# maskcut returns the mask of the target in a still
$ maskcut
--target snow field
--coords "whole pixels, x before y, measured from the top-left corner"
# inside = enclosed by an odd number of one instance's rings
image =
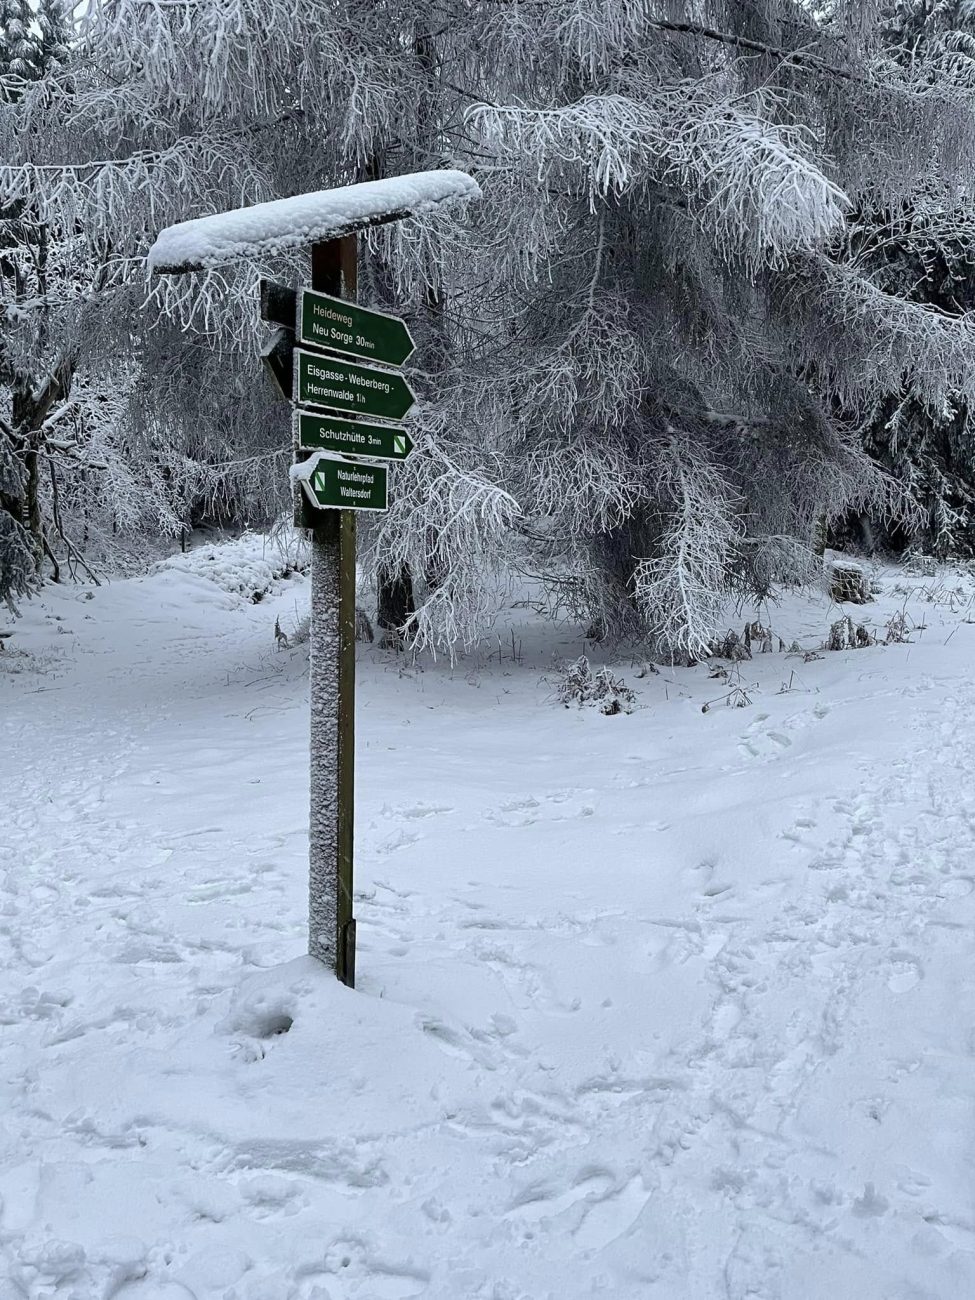
[[[308,580],[292,577],[256,606],[225,589],[219,556],[214,578],[172,567],[92,592],[54,589],[28,611],[0,661],[0,1057],[0,1296],[202,1300],[573,1300],[577,1298],[946,1300],[975,1292],[972,1132],[974,832],[971,576],[883,572],[877,603],[851,612],[880,628],[900,608],[919,624],[910,643],[803,658],[766,654],[740,665],[749,708],[700,707],[729,689],[703,666],[642,677],[617,666],[643,707],[619,717],[555,705],[547,671],[587,649],[579,638],[510,611],[523,652],[457,666],[415,665],[372,647],[361,649],[358,686],[357,851],[358,989],[347,991],[305,958],[307,714],[303,651],[274,652],[273,619],[292,622]],[[789,642],[819,645],[839,610],[810,593],[759,613]]]

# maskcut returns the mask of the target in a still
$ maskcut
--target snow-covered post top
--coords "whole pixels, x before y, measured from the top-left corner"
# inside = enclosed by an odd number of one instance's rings
[[[472,176],[457,170],[436,170],[352,185],[276,200],[178,223],[161,231],[148,253],[148,264],[155,273],[178,273],[203,270],[241,258],[278,253],[320,241],[335,239],[363,228],[418,215],[435,206],[449,201],[478,199],[482,192]]]

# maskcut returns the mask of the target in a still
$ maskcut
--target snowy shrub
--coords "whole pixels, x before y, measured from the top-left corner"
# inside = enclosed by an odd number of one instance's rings
[[[572,704],[597,706],[602,713],[609,715],[632,711],[636,700],[635,693],[606,666],[593,670],[585,655],[561,668],[556,684],[556,697],[566,708]]]
[[[773,648],[773,640],[771,631],[763,626],[759,620],[754,620],[745,625],[743,637],[744,644],[751,651],[752,643],[757,643],[760,648],[760,653],[771,653]]]
[[[733,629],[728,629],[724,636],[713,640],[709,648],[709,652],[712,656],[736,661],[752,658],[750,649]]]
[[[909,641],[911,628],[910,623],[904,611],[896,611],[886,623],[884,642],[886,644],[905,643]]]
[[[271,537],[247,533],[233,541],[201,546],[189,552],[172,556],[154,566],[151,572],[173,570],[208,579],[230,594],[237,594],[257,603],[273,590],[281,580],[304,571],[308,563],[307,544],[298,540],[294,530],[280,530]]]
[[[773,632],[756,619],[744,625],[743,633],[740,637],[733,629],[729,629],[723,636],[712,640],[708,649],[708,654],[713,657],[729,659],[735,662],[753,658],[753,646],[757,645],[760,653],[772,653],[773,647]],[[779,638],[779,650],[785,650],[784,642]]]
[[[835,621],[831,626],[825,647],[829,651],[843,650],[850,648],[864,648],[875,643],[874,639],[863,624],[855,625],[849,615]]]
[[[730,670],[718,665],[718,670],[710,675],[728,683],[730,688],[726,694],[704,703],[701,708],[702,713],[707,713],[716,703],[723,703],[728,707],[743,708],[751,705],[752,699],[741,680],[741,673],[740,662],[735,662]]]

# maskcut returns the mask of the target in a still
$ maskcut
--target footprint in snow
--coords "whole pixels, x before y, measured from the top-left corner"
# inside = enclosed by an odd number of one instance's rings
[[[939,888],[937,892],[940,897],[949,898],[958,898],[970,895],[975,887],[975,881],[969,876],[958,876],[945,881]]]
[[[399,829],[377,844],[377,850],[382,853],[387,854],[416,843],[420,837],[415,833]]]
[[[419,1027],[446,1055],[494,1069],[494,1063],[486,1052],[480,1050],[468,1031],[465,1035],[436,1018],[419,1015],[416,1020]]]
[[[711,900],[733,892],[734,884],[728,880],[715,879],[718,864],[716,859],[708,857],[684,871],[691,874],[695,884],[699,887],[701,897]]]
[[[733,884],[729,882],[715,882],[706,886],[702,892],[703,896],[708,899],[714,899],[733,892],[734,888]]]
[[[817,824],[816,820],[810,817],[801,817],[796,819],[792,826],[779,832],[779,837],[800,846],[809,844],[807,840],[801,832],[813,830]]]
[[[526,826],[542,820],[557,821],[571,818],[593,816],[596,808],[590,804],[574,804],[573,800],[575,791],[563,790],[539,797],[529,796],[509,800],[484,814],[487,819],[499,825],[513,827]]]
[[[829,706],[820,704],[808,711],[791,715],[783,720],[780,726],[773,729],[765,726],[771,715],[766,713],[759,713],[745,730],[738,747],[741,754],[749,758],[773,758],[794,744],[791,733],[802,730],[825,718],[829,712]]]
[[[123,1283],[123,1285],[109,1292],[110,1300],[196,1300],[195,1293],[181,1283],[162,1279],[142,1278]]]
[[[534,1183],[522,1192],[505,1215],[529,1223],[540,1223],[557,1218],[561,1219],[577,1246],[587,1251],[601,1250],[628,1231],[647,1203],[649,1195],[639,1177],[621,1180],[607,1169],[589,1167],[580,1171],[572,1185],[562,1192],[554,1183]]]
[[[890,954],[889,964],[890,970],[887,980],[887,986],[893,992],[898,994],[907,992],[917,986],[923,976],[923,972],[920,962],[911,954],[899,951],[895,951]]]
[[[386,817],[397,817],[412,820],[418,820],[439,815],[444,815],[453,812],[453,808],[445,805],[435,805],[417,804],[413,805],[395,807],[386,805],[381,810],[381,816]]]
[[[296,1276],[308,1282],[323,1275],[328,1280],[323,1294],[337,1298],[355,1295],[362,1300],[410,1300],[425,1293],[429,1289],[430,1275],[426,1270],[383,1258],[370,1250],[359,1237],[336,1239],[326,1250],[324,1260],[319,1253],[306,1263],[297,1265]],[[321,1294],[319,1287],[312,1283],[311,1295]]]

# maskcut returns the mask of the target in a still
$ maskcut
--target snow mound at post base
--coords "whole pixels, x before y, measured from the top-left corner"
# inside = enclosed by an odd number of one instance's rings
[[[318,241],[340,237],[362,227],[418,215],[444,202],[480,198],[480,188],[474,178],[458,170],[437,170],[352,185],[285,198],[182,222],[162,230],[147,255],[150,268],[157,273],[202,270],[240,258],[277,254]]]

